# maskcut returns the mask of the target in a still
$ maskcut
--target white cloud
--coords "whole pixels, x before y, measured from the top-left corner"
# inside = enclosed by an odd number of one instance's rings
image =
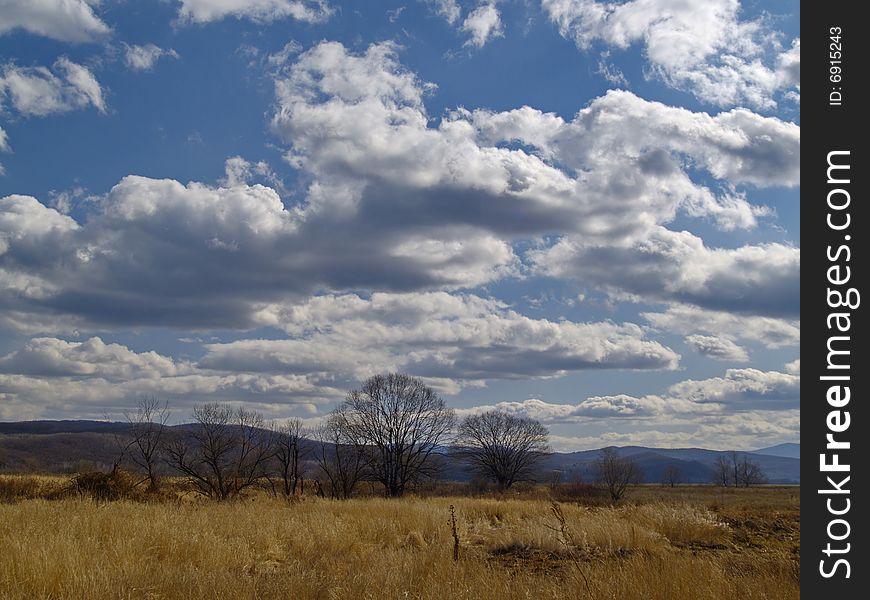
[[[136,353],[123,345],[111,343],[106,345],[100,337],[93,337],[83,342],[70,342],[55,338],[32,338],[20,349],[0,358],[0,373],[11,373],[34,376],[54,377],[61,376],[87,376],[118,380],[123,380],[140,377],[152,377],[171,376],[190,373],[193,369],[154,352]]]
[[[463,415],[498,409],[531,417],[550,424],[579,422],[603,418],[626,418],[671,417],[676,420],[700,418],[705,415],[721,415],[739,411],[786,411],[796,409],[800,399],[800,376],[772,371],[762,371],[755,369],[727,369],[725,376],[703,380],[686,380],[670,386],[666,394],[637,397],[624,394],[588,397],[576,404],[550,403],[536,398],[518,402],[506,401],[495,404],[459,409],[456,413]]]
[[[11,148],[8,141],[8,136],[5,130],[0,126],[0,152],[10,152]]]
[[[0,98],[4,98],[16,111],[26,116],[44,116],[93,106],[103,113],[106,109],[102,88],[88,68],[61,57],[54,64],[51,70],[45,67],[21,67],[8,63],[0,68]]]
[[[288,63],[290,59],[298,54],[302,51],[302,46],[298,42],[291,40],[284,45],[278,52],[268,55],[266,61],[269,66],[276,67],[281,67]]]
[[[646,312],[641,315],[654,326],[662,330],[686,334],[701,332],[720,337],[757,342],[768,348],[776,348],[800,345],[800,321],[737,314],[721,311],[706,310],[691,306],[678,304],[669,307],[665,313]]]
[[[785,365],[785,371],[790,374],[795,375],[800,375],[800,358],[790,362]]]
[[[280,190],[284,188],[281,180],[272,170],[268,163],[264,161],[260,161],[252,163],[240,156],[235,156],[225,160],[225,177],[220,180],[220,184],[225,187],[230,188],[250,185],[253,179],[258,178],[268,183],[273,187]]]
[[[522,401],[508,401],[456,410],[459,416],[499,409],[540,420],[552,428],[551,442],[558,450],[569,451],[613,445],[644,445],[664,447],[744,448],[749,449],[798,439],[800,427],[800,377],[774,371],[766,372],[753,369],[729,369],[723,377],[697,381],[689,380],[672,385],[665,394],[638,397],[624,394],[588,397],[575,404],[553,403],[534,398]],[[586,435],[580,436],[563,435],[566,426],[580,423]]]
[[[798,441],[800,436],[800,410],[785,410],[777,413],[776,419],[771,419],[769,413],[764,411],[749,411],[736,414],[708,415],[674,422],[672,415],[660,420],[633,421],[630,429],[615,431],[611,429],[597,430],[587,435],[550,435],[550,442],[555,450],[566,452],[599,448],[610,445],[619,446],[644,446],[664,448],[704,448],[718,450],[740,450],[749,451],[765,446]]]
[[[673,369],[680,356],[657,342],[645,339],[644,331],[634,324],[557,322],[527,318],[493,299],[437,292],[433,293],[393,294],[374,293],[368,300],[355,295],[316,296],[303,304],[271,307],[259,315],[263,323],[284,329],[292,339],[283,340],[245,340],[222,344],[209,344],[200,365],[225,370],[282,373],[325,372],[352,382],[382,371],[400,370],[442,382],[441,388],[480,384],[491,379],[553,377],[579,370],[606,369]]]
[[[302,22],[315,23],[326,21],[334,11],[325,0],[180,0],[181,4],[179,15],[181,22],[206,23],[220,20],[227,17],[250,20],[257,23],[266,23],[284,19],[289,17]]]
[[[749,356],[746,349],[736,344],[731,340],[723,337],[696,335],[687,336],[686,342],[695,348],[698,353],[715,359],[742,362],[749,361]]]
[[[739,109],[713,117],[645,101],[628,92],[613,92],[594,100],[571,121],[527,107],[502,113],[457,110],[432,127],[423,102],[428,86],[400,66],[392,44],[374,44],[362,55],[352,55],[339,43],[322,43],[302,55],[289,71],[275,80],[278,106],[272,127],[289,144],[288,161],[313,177],[306,213],[367,214],[397,227],[427,221],[431,229],[448,221],[509,235],[529,235],[568,230],[605,241],[643,235],[660,223],[671,221],[678,211],[715,220],[722,228],[752,227],[768,209],[751,205],[739,192],[716,193],[692,180],[688,170],[700,168],[731,185],[797,185],[799,178],[799,127]],[[503,142],[523,142],[524,149],[505,148]]]
[[[186,329],[255,327],[269,305],[300,301],[314,293],[351,291],[394,292],[468,289],[522,273],[512,243],[551,233],[565,233],[550,247],[539,247],[529,255],[539,272],[579,278],[616,295],[642,299],[689,302],[709,308],[763,314],[793,311],[800,251],[776,244],[727,250],[709,249],[692,234],[672,232],[661,227],[680,211],[715,218],[723,225],[750,226],[757,211],[742,198],[720,197],[690,179],[689,169],[703,169],[731,184],[797,184],[798,127],[741,110],[711,116],[644,101],[624,91],[597,98],[571,121],[526,107],[502,113],[458,110],[432,125],[423,100],[430,87],[399,65],[392,44],[377,44],[356,56],[337,43],[320,43],[275,77],[277,105],[272,128],[288,144],[287,158],[309,184],[304,199],[287,207],[273,188],[247,184],[254,175],[272,183],[267,166],[232,157],[221,186],[128,176],[91,208],[87,222],[75,223],[47,245],[13,233],[0,260],[0,274],[9,282],[0,297],[5,324],[43,332],[65,319],[65,329],[98,325],[113,328],[159,324]],[[59,212],[32,207],[26,218],[58,220]],[[506,148],[502,141],[520,140],[523,148]],[[5,200],[0,208],[12,211],[19,200]],[[580,255],[603,260],[578,262]]]
[[[98,336],[82,342],[72,342],[54,338],[35,338],[26,343],[24,347],[0,358],[0,417],[15,419],[32,418],[101,418],[107,415],[118,416],[135,404],[136,398],[145,395],[156,395],[169,401],[174,410],[183,410],[205,401],[243,403],[272,417],[282,417],[301,413],[310,415],[315,406],[332,403],[341,398],[343,391],[331,386],[329,382],[308,375],[230,372],[199,368],[193,363],[175,360],[152,351],[136,352],[120,344],[106,343]]]
[[[692,92],[700,101],[719,106],[747,105],[762,109],[775,108],[778,94],[787,93],[799,84],[799,39],[786,51],[781,46],[782,35],[769,29],[763,18],[741,21],[739,0],[711,0],[704,2],[676,2],[672,0],[630,0],[622,3],[593,0],[542,0],[542,7],[563,36],[572,40],[582,50],[588,50],[597,42],[622,49],[641,43],[653,74],[675,88]]]
[[[711,403],[717,405],[727,405],[730,409],[779,410],[799,407],[800,391],[800,376],[773,371],[761,371],[757,369],[728,369],[724,377],[701,380],[687,380],[669,387],[669,394],[699,403]]]
[[[128,67],[135,70],[151,70],[161,57],[169,57],[177,59],[180,57],[174,49],[163,49],[151,43],[143,45],[130,45],[124,44],[125,52],[125,62]]]
[[[469,46],[482,47],[490,40],[494,38],[503,36],[502,24],[501,20],[500,13],[494,2],[490,2],[482,5],[471,12],[462,23],[460,30],[470,35],[470,38],[466,41],[464,45]]]
[[[93,41],[109,33],[109,27],[95,15],[90,3],[85,0],[0,0],[0,35],[19,29],[65,42],[84,42]]]
[[[687,232],[674,232],[660,227],[646,239],[624,244],[601,245],[587,242],[580,236],[565,236],[552,247],[531,252],[530,256],[537,270],[546,275],[591,283],[606,290],[616,297],[646,301],[654,300],[695,305],[705,309],[758,315],[796,317],[799,313],[800,249],[778,244],[768,244],[730,249],[708,249],[700,238]]]
[[[490,406],[480,406],[457,410],[457,414],[461,416],[496,409],[532,418],[550,424],[585,422],[590,419],[619,417],[637,419],[663,415],[686,413],[698,414],[712,412],[709,408],[702,407],[695,403],[677,398],[665,398],[653,395],[638,397],[626,395],[588,397],[577,404],[567,404],[551,403],[538,399],[529,399],[517,402],[511,401],[500,402]]]
[[[432,6],[437,14],[445,18],[450,25],[456,24],[460,18],[461,14],[461,8],[456,0],[426,0],[428,4]]]

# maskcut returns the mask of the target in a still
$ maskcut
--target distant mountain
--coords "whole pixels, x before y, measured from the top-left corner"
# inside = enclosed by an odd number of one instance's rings
[[[687,483],[709,483],[713,477],[713,465],[719,456],[729,456],[731,451],[718,451],[696,448],[685,448],[671,449],[628,446],[616,448],[620,456],[630,457],[637,462],[643,472],[645,482],[650,483],[661,482],[666,469],[672,466],[678,468]],[[767,478],[770,483],[800,483],[800,459],[760,454],[753,452],[737,452],[738,457],[746,456],[760,464]],[[580,473],[581,478],[588,481],[592,478],[593,464],[601,450],[590,450],[581,452],[565,453],[556,453],[548,457],[547,465],[549,469]]]
[[[126,423],[116,422],[81,420],[61,420],[57,421],[47,420],[39,420],[37,421],[7,422],[0,422],[0,434],[35,434],[39,435],[61,433],[81,433],[85,432],[100,433],[110,433],[126,431],[129,427]]]
[[[753,451],[755,454],[759,454],[800,459],[800,444],[796,443],[784,443],[773,446]]]
[[[0,459],[7,470],[26,471],[67,472],[84,468],[104,468],[111,465],[118,453],[117,434],[128,430],[128,424],[93,421],[31,421],[14,423],[0,423]],[[662,481],[666,468],[677,467],[685,483],[706,483],[712,480],[714,463],[719,456],[730,456],[730,452],[715,451],[697,448],[684,448],[672,449],[629,446],[615,449],[620,455],[632,458],[640,467],[645,482],[656,483]],[[752,452],[737,452],[739,457],[746,456],[759,463],[770,483],[800,483],[799,444],[782,444]],[[540,480],[548,479],[555,470],[561,472],[565,481],[577,477],[584,481],[592,481],[594,461],[599,457],[600,449],[567,453],[554,453],[546,457],[540,468]],[[441,477],[446,480],[467,481],[473,476],[464,465],[447,457]],[[188,425],[174,425],[173,430],[185,429]],[[792,456],[777,454],[790,452]]]

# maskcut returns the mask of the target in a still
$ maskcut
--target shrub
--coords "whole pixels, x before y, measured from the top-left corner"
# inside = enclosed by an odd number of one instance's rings
[[[107,501],[126,499],[142,499],[142,494],[136,485],[136,481],[132,475],[120,469],[109,472],[93,471],[79,474],[73,477],[70,482],[70,490],[76,493],[89,496],[96,500]]]

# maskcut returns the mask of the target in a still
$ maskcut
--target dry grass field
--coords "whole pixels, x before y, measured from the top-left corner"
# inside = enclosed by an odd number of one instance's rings
[[[799,500],[797,488],[773,487],[722,490],[706,486],[637,488],[619,507],[591,506],[565,500],[554,505],[543,486],[512,497],[408,497],[397,500],[370,498],[336,501],[312,497],[290,502],[261,493],[232,503],[212,503],[164,493],[159,501],[101,501],[59,493],[65,484],[61,478],[0,475],[0,565],[0,599],[194,598],[379,599],[546,599],[550,598],[641,599],[798,599]],[[454,561],[450,506],[455,506],[460,559]]]

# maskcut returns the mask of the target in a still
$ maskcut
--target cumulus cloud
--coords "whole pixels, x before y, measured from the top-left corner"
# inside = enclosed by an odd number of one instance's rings
[[[42,416],[62,416],[66,410],[77,410],[80,417],[120,411],[138,394],[158,394],[185,408],[203,399],[241,401],[256,404],[260,410],[279,416],[302,405],[334,404],[348,387],[378,371],[400,370],[420,376],[442,393],[456,393],[464,387],[484,385],[489,379],[553,377],[575,370],[602,369],[673,369],[679,357],[672,350],[645,338],[643,330],[633,324],[555,322],[528,319],[493,299],[443,293],[421,294],[376,294],[367,299],[354,295],[316,297],[303,304],[274,307],[262,320],[285,329],[289,339],[246,339],[233,342],[205,344],[205,355],[198,361],[172,359],[152,351],[137,352],[119,343],[105,343],[99,336],[76,342],[52,337],[36,337],[0,359],[0,397],[17,406],[31,398]]]
[[[554,403],[535,398],[522,401],[508,401],[456,410],[460,416],[496,409],[534,418],[551,426],[553,446],[564,451],[601,447],[605,445],[646,445],[664,447],[695,446],[728,449],[740,448],[753,449],[765,443],[773,444],[798,439],[800,427],[799,410],[800,376],[772,371],[767,372],[754,369],[730,369],[721,377],[697,381],[687,380],[673,385],[662,395],[633,396],[622,394],[588,397],[575,404]],[[584,436],[561,435],[565,426],[582,423]]]
[[[530,399],[518,402],[509,401],[457,410],[459,414],[473,414],[493,409],[497,409],[520,414],[552,424],[576,422],[590,418],[638,418],[672,416],[676,418],[686,418],[692,416],[723,414],[746,410],[763,411],[786,411],[798,408],[800,393],[800,376],[774,371],[762,371],[755,369],[728,369],[723,377],[700,380],[686,380],[670,386],[665,394],[637,397],[623,394],[588,397],[576,404],[551,403],[538,399]]]
[[[790,362],[785,365],[785,371],[790,374],[795,375],[800,375],[800,358]]]
[[[697,414],[711,412],[690,401],[674,398],[665,398],[653,395],[638,397],[626,395],[588,397],[577,404],[550,403],[539,399],[529,399],[517,402],[513,401],[500,402],[490,406],[481,406],[456,410],[459,415],[474,414],[494,409],[532,418],[547,424],[574,423],[596,418],[644,418],[668,414],[689,413]]]
[[[260,315],[264,323],[283,329],[292,339],[280,340],[250,340],[206,345],[207,352],[199,364],[212,368],[275,373],[321,371],[353,381],[374,373],[397,369],[430,379],[453,390],[458,386],[481,384],[491,379],[553,377],[580,370],[605,369],[673,369],[680,357],[667,347],[645,338],[645,333],[638,325],[606,322],[582,323],[529,318],[512,310],[497,300],[475,296],[433,292],[406,294],[374,294],[366,300],[354,294],[317,296],[302,304],[276,306]]]
[[[732,409],[777,410],[795,408],[799,407],[800,391],[800,376],[774,371],[761,371],[757,369],[728,369],[724,377],[701,380],[689,380],[673,385],[668,389],[671,395],[704,404],[725,405]]]
[[[218,187],[126,176],[95,208],[95,214],[82,225],[30,197],[12,196],[0,199],[0,276],[6,284],[0,298],[5,323],[37,328],[40,315],[64,315],[72,327],[80,323],[105,326],[160,325],[194,329],[214,327],[246,328],[257,326],[256,312],[269,303],[305,297],[318,289],[376,288],[389,290],[471,287],[499,276],[514,260],[510,245],[488,234],[464,238],[461,229],[438,239],[402,230],[380,232],[376,238],[358,234],[363,230],[339,221],[334,231],[328,216],[321,222],[285,208],[276,191],[261,185]],[[50,244],[43,241],[48,225],[58,225]],[[31,320],[14,317],[20,311],[34,315]]]
[[[288,145],[286,157],[308,183],[303,200],[286,206],[274,188],[248,184],[250,176],[270,177],[259,165],[233,156],[220,186],[127,176],[93,206],[86,221],[76,222],[30,198],[8,197],[0,205],[20,220],[66,224],[48,245],[27,229],[1,232],[0,277],[9,282],[0,297],[5,324],[42,332],[66,319],[66,327],[163,325],[191,329],[215,327],[252,328],[269,305],[302,301],[313,293],[361,290],[397,292],[475,288],[522,272],[513,242],[556,232],[566,235],[526,256],[538,273],[580,278],[613,293],[749,313],[796,313],[799,250],[776,244],[724,250],[706,248],[698,237],[662,228],[679,210],[716,219],[723,226],[751,226],[757,210],[741,197],[720,197],[690,179],[689,170],[701,169],[732,184],[772,185],[797,184],[799,131],[795,126],[740,110],[713,116],[647,102],[625,91],[595,99],[571,121],[526,107],[501,113],[458,110],[432,125],[423,100],[431,87],[401,66],[392,44],[375,44],[361,54],[350,53],[339,43],[320,43],[276,75],[276,108],[271,127]]]
[[[179,0],[181,4],[179,15],[180,21],[201,24],[220,20],[229,17],[240,19],[247,19],[257,23],[267,23],[289,18],[308,23],[318,23],[328,20],[334,11],[325,0]]]
[[[677,333],[690,334],[701,332],[722,338],[735,339],[757,342],[770,349],[800,345],[800,322],[795,320],[736,314],[723,311],[707,310],[683,304],[671,305],[664,313],[650,312],[641,313],[643,317],[656,328]]]
[[[190,362],[175,360],[152,351],[136,352],[121,344],[104,342],[99,336],[80,342],[51,338],[34,338],[19,349],[0,358],[0,416],[19,420],[23,418],[101,418],[107,415],[118,415],[132,406],[140,395],[156,395],[170,401],[174,408],[183,410],[205,401],[244,402],[269,416],[281,417],[299,413],[310,414],[317,406],[334,402],[344,392],[317,378],[303,374],[270,374],[220,371],[202,368]]]
[[[392,44],[374,44],[362,55],[352,55],[339,43],[322,43],[300,56],[289,72],[276,79],[278,106],[272,128],[291,145],[286,159],[312,176],[308,212],[369,215],[371,225],[399,227],[425,219],[432,227],[450,221],[515,236],[568,230],[605,240],[644,234],[658,224],[672,220],[680,209],[694,217],[709,217],[726,229],[753,227],[766,208],[753,206],[739,193],[718,194],[691,179],[688,168],[701,168],[731,185],[796,185],[799,181],[799,127],[741,110],[712,116],[645,101],[628,92],[613,92],[594,100],[571,121],[527,107],[505,112],[456,110],[432,127],[424,105],[425,94],[431,87],[400,66]],[[523,143],[522,150],[504,147],[511,142]]]
[[[619,430],[591,428],[587,422],[584,426],[588,432],[583,435],[569,435],[551,434],[550,444],[558,451],[568,452],[580,450],[595,449],[610,445],[617,446],[637,445],[664,448],[676,448],[697,447],[718,450],[741,450],[748,451],[785,442],[798,442],[800,435],[800,410],[784,410],[776,413],[776,419],[771,419],[768,411],[748,411],[735,414],[712,415],[676,420],[671,416],[657,420],[633,421],[630,429]]]
[[[164,49],[159,47],[152,43],[142,45],[130,45],[124,44],[125,51],[125,55],[124,59],[127,66],[134,70],[146,71],[152,70],[157,61],[163,57],[179,58],[178,53],[172,49]]]
[[[470,36],[464,45],[480,48],[484,46],[488,41],[494,38],[503,36],[502,24],[501,20],[500,13],[494,2],[490,2],[480,6],[467,15],[460,28],[460,30],[466,33]]]
[[[101,86],[88,68],[73,62],[65,57],[60,57],[50,69],[42,66],[32,67],[20,67],[10,62],[0,67],[0,97],[16,111],[25,116],[45,116],[93,106],[101,112],[105,112],[106,108]]]
[[[746,349],[738,345],[729,339],[721,337],[698,335],[687,336],[686,342],[693,347],[699,354],[720,360],[724,360],[742,362],[748,361],[749,357]]]
[[[699,100],[717,106],[747,105],[761,109],[776,108],[778,97],[799,90],[800,44],[796,38],[787,50],[782,47],[782,35],[770,29],[763,19],[745,20],[740,18],[739,0],[715,0],[693,3],[674,2],[670,0],[631,0],[619,3],[595,0],[542,0],[542,7],[563,36],[574,41],[581,50],[587,51],[596,43],[623,49],[641,43],[652,74],[670,86],[693,93]]]
[[[0,35],[19,29],[35,34],[66,42],[86,42],[96,40],[109,32],[109,28],[94,12],[87,0],[0,0]]]
[[[32,338],[20,349],[0,358],[0,373],[10,373],[33,376],[57,377],[64,376],[87,376],[123,380],[138,377],[151,377],[172,376],[189,373],[191,369],[155,352],[135,353],[125,346],[113,343],[107,344],[99,337],[93,337],[81,342],[71,342],[55,338]]]
[[[780,317],[798,317],[800,308],[800,249],[778,244],[767,244],[729,249],[709,249],[696,235],[659,228],[646,239],[625,244],[598,245],[576,236],[566,236],[549,248],[531,252],[530,256],[536,268],[542,273],[553,277],[572,278],[582,282],[591,282],[618,297],[647,301],[654,300],[687,304],[710,310]]]
[[[4,129],[0,126],[0,152],[10,152],[11,148],[8,141],[8,135]]]

